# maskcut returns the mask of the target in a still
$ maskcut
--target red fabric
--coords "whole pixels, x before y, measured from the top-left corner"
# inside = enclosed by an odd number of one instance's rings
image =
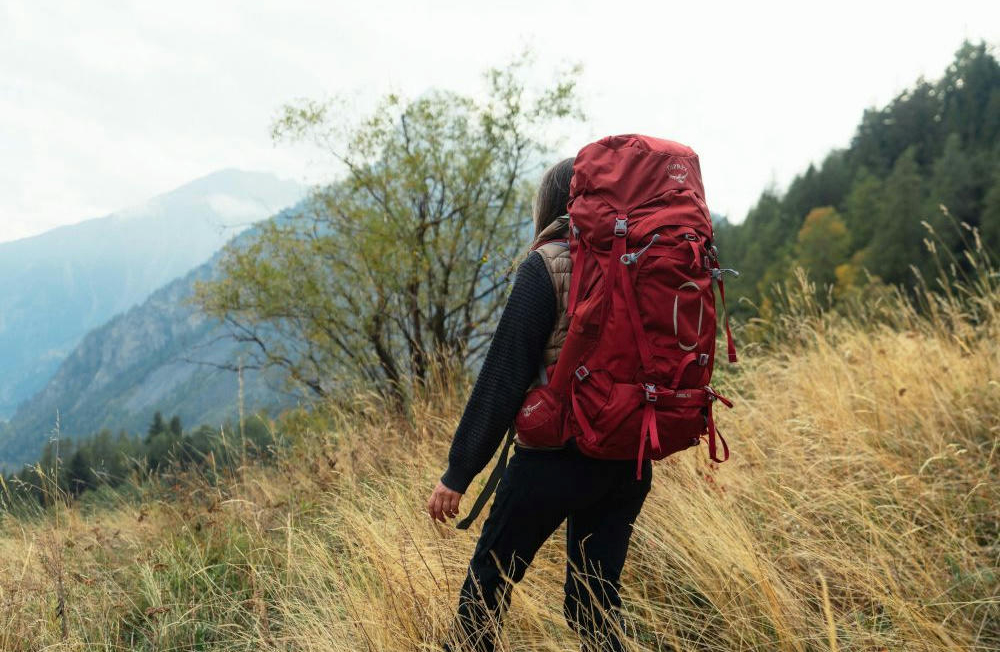
[[[612,136],[586,146],[576,155],[569,205],[572,270],[569,333],[547,386],[530,392],[524,407],[539,404],[539,392],[544,393],[540,406],[520,415],[519,437],[532,444],[553,444],[575,436],[580,449],[591,457],[638,460],[640,470],[645,455],[658,459],[697,444],[701,435],[708,435],[711,458],[718,462],[718,439],[728,459],[728,446],[716,431],[711,409],[716,400],[732,405],[709,388],[714,362],[717,323],[713,271],[719,267],[712,248],[714,233],[705,199],[698,157],[689,147],[666,140],[637,135]],[[726,329],[729,358],[735,362],[735,350],[727,318]],[[724,302],[724,287],[719,282],[719,293]]]

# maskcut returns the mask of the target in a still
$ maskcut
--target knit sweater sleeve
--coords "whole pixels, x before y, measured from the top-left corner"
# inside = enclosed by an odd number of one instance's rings
[[[463,494],[472,480],[489,462],[523,402],[525,393],[536,376],[543,358],[544,347],[556,323],[556,300],[552,283],[541,254],[531,253],[519,267],[511,293],[503,311],[478,377],[452,441],[448,461],[448,467],[441,480],[445,486]]]

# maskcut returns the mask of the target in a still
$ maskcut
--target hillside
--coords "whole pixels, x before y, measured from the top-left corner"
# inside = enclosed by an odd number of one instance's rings
[[[86,333],[147,298],[150,293],[205,261],[236,233],[254,221],[267,217],[300,200],[305,190],[296,183],[278,179],[272,175],[226,169],[191,182],[139,205],[104,217],[65,226],[28,238],[0,244],[0,420],[9,419],[19,404],[40,390]]]
[[[234,365],[241,351],[220,324],[205,317],[186,302],[196,280],[210,278],[219,255],[153,293],[148,299],[88,333],[66,358],[44,388],[20,406],[7,425],[7,434],[0,432],[0,467],[16,468],[21,463],[35,461],[55,427],[57,409],[62,436],[71,438],[92,433],[102,428],[143,433],[155,410],[180,417],[186,425],[219,424],[235,414],[238,394],[238,375],[217,365]],[[244,373],[244,398],[247,410],[274,408],[294,403],[293,396],[283,393],[280,374]]]
[[[707,463],[703,446],[654,466],[654,488],[637,523],[623,581],[625,608],[638,639],[631,651],[874,650],[893,652],[997,649],[1000,644],[998,529],[1000,418],[1000,291],[994,267],[974,286],[934,300],[935,317],[919,316],[907,298],[896,295],[849,316],[823,310],[816,296],[792,284],[776,347],[744,346],[740,373],[725,378],[723,390],[736,404],[718,417],[734,456],[722,466]],[[289,443],[273,466],[243,466],[222,478],[206,471],[167,476],[95,512],[86,504],[51,510],[28,522],[0,519],[0,649],[19,652],[55,644],[66,650],[111,649],[381,651],[436,650],[447,629],[479,526],[466,533],[433,525],[421,510],[427,493],[439,477],[468,386],[462,382],[435,387],[414,406],[413,421],[396,418],[368,394],[310,415],[292,414],[275,427]],[[510,650],[575,650],[559,606],[565,565],[560,534],[543,547],[515,594],[506,632]]]
[[[984,46],[965,45],[943,80],[907,90],[887,107],[867,111],[853,143],[797,178],[785,192],[768,191],[743,224],[716,219],[725,264],[744,270],[726,289],[749,300],[738,306],[739,365],[718,365],[712,385],[735,403],[714,413],[733,455],[725,464],[711,463],[702,445],[654,464],[652,490],[635,525],[622,581],[629,652],[990,652],[1000,649],[1000,273],[992,242],[1000,233],[1000,184],[1000,67]],[[313,403],[253,423],[183,432],[162,421],[146,443],[176,441],[152,464],[140,455],[118,457],[114,484],[106,484],[111,432],[82,456],[50,444],[45,460],[17,477],[0,475],[0,650],[288,650],[316,652],[441,652],[482,522],[463,532],[428,520],[424,505],[442,470],[472,382],[464,366],[428,366],[402,399],[368,381],[356,392],[346,382]],[[236,390],[181,361],[193,351],[220,361],[237,356],[214,325],[182,302],[194,280],[218,273],[218,257],[86,336],[48,385],[13,418],[23,447],[42,444],[58,407],[64,433],[148,421],[150,410],[219,409],[231,404]],[[325,249],[274,228],[271,240],[288,248],[238,248],[257,274],[229,279],[221,294],[277,297],[270,320],[333,315],[327,280],[349,278],[338,238]],[[564,619],[565,539],[560,531],[543,546],[514,594],[500,649],[558,652],[580,648]],[[377,334],[393,303],[403,290],[386,282],[345,284],[362,297],[347,315],[375,306],[369,330]],[[337,213],[337,203],[316,204],[353,226],[361,218],[398,228],[390,208],[405,206],[425,218],[427,202],[366,203],[355,212]],[[386,156],[373,156],[377,180],[420,189],[427,177],[403,184]],[[377,250],[385,258],[404,257],[429,277],[419,246]],[[483,472],[469,489],[459,510],[464,516],[486,479]],[[287,330],[308,344],[325,336],[324,330]],[[413,122],[403,122],[408,165],[426,159],[409,155]],[[415,361],[413,346],[397,357],[382,352],[386,362]],[[316,364],[321,379],[339,379],[329,362]],[[90,474],[84,489],[63,480]],[[375,279],[421,279],[366,271]],[[434,138],[428,152],[450,151]],[[180,413],[189,427],[202,418]]]

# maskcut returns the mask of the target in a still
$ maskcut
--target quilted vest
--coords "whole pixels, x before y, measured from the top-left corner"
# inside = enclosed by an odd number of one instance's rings
[[[543,360],[546,369],[555,363],[564,343],[568,331],[569,321],[567,310],[568,305],[572,263],[568,246],[563,242],[556,241],[536,246],[535,250],[541,255],[551,280],[556,299],[557,321],[544,349]],[[567,224],[565,219],[557,219],[538,236],[536,243],[566,236]]]
[[[568,331],[569,321],[567,312],[571,275],[571,261],[569,248],[556,243],[548,243],[535,250],[541,255],[550,277],[556,298],[557,320],[552,332],[545,346],[543,357],[544,365],[548,368],[555,363],[564,343]]]

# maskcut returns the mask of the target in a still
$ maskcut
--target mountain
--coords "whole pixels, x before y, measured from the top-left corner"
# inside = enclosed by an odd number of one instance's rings
[[[0,467],[16,468],[21,463],[35,461],[56,425],[57,411],[61,437],[74,438],[105,429],[144,432],[155,411],[179,416],[186,428],[202,424],[218,425],[236,414],[239,388],[236,374],[217,365],[234,364],[242,351],[220,323],[203,315],[186,302],[197,280],[211,279],[219,253],[207,262],[152,293],[145,301],[86,334],[62,362],[45,387],[20,405],[3,432],[0,427]],[[297,397],[282,390],[280,373],[263,374],[249,369],[244,372],[244,402],[247,413],[260,409],[273,409],[293,404]]]
[[[224,169],[133,207],[104,217],[54,229],[36,236],[0,244],[0,421],[10,417],[17,405],[40,390],[84,334],[148,297],[149,293],[204,262],[231,237],[252,222],[274,214],[301,199],[305,191],[299,184],[267,174]]]

